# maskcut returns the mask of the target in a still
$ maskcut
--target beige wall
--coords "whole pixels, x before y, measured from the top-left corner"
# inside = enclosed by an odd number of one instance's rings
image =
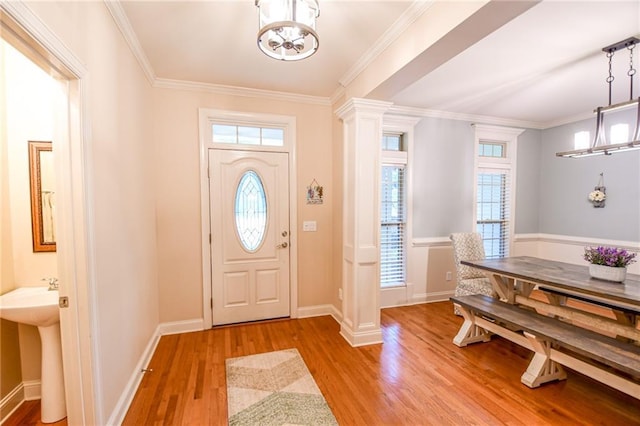
[[[89,224],[92,229],[90,237],[93,283],[89,288],[94,305],[90,307],[95,317],[96,332],[92,344],[96,351],[94,367],[97,390],[97,423],[105,425],[133,374],[138,374],[136,366],[159,323],[159,306],[158,302],[155,201],[156,192],[152,111],[152,89],[103,2],[36,2],[27,4],[45,24],[73,53],[88,71],[82,80],[87,102],[85,117],[90,126],[85,145]]]
[[[331,264],[334,227],[332,211],[336,196],[332,177],[332,114],[330,106],[236,96],[216,95],[208,93],[157,88],[154,95],[154,138],[156,142],[156,179],[158,187],[157,213],[158,229],[159,282],[161,322],[198,319],[203,317],[201,243],[198,108],[207,108],[232,111],[276,114],[296,117],[296,145],[297,167],[298,223],[290,228],[298,235],[298,307],[308,307],[330,303],[334,285]],[[306,205],[305,190],[314,178],[324,188],[325,200],[323,205]],[[317,221],[317,232],[302,232],[302,223],[305,219]]]

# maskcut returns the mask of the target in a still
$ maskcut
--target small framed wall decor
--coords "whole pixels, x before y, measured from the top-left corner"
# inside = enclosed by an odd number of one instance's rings
[[[306,196],[307,204],[317,204],[315,205],[323,204],[323,196],[324,198],[323,188],[314,178],[308,187],[307,185],[307,189]]]

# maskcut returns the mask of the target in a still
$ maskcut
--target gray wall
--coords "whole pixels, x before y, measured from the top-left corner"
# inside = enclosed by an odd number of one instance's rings
[[[540,201],[539,197],[540,191],[540,154],[541,132],[538,130],[525,130],[518,138],[517,164],[516,167],[516,187],[515,232],[516,234],[533,233],[539,233],[539,215]]]
[[[640,151],[576,159],[558,158],[554,153],[573,149],[574,133],[584,130],[595,131],[595,118],[544,130],[525,130],[518,139],[515,226],[516,234],[539,233],[630,241],[640,241]],[[415,127],[413,157],[413,228],[411,238],[442,238],[452,233],[472,230],[473,169],[474,165],[473,152],[474,130],[470,122],[426,117]],[[608,197],[605,208],[594,208],[586,196],[597,184],[602,171]],[[607,117],[607,123],[628,122],[633,133],[635,111],[629,109]]]
[[[475,132],[471,122],[436,118],[424,118],[415,128],[413,157],[413,238],[430,238],[445,237],[454,232],[464,232],[473,230],[474,136]],[[518,138],[516,204],[516,233],[537,233],[538,229],[540,130],[527,130]]]
[[[561,158],[555,156],[556,151],[565,151],[573,149],[573,140],[575,132],[587,130],[593,135],[595,129],[595,118],[544,130],[542,134],[540,171],[540,187],[539,232],[543,233],[631,241],[640,241],[640,150],[604,156],[587,157],[575,159]],[[607,196],[605,208],[594,208],[587,197],[597,184],[601,172],[603,173]],[[627,110],[606,117],[606,123],[628,122],[631,133],[635,126],[634,120],[635,110]]]
[[[413,157],[413,238],[444,237],[453,232],[471,231],[472,226],[473,176],[474,161],[473,156],[474,130],[470,122],[432,118],[425,118],[415,126]]]

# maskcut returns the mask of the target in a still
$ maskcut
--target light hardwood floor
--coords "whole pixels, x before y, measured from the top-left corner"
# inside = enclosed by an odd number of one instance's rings
[[[188,425],[227,424],[227,414],[224,360],[228,358],[295,347],[299,350],[340,425],[356,425],[403,424],[408,425],[496,425],[500,424],[523,425],[569,424],[640,425],[640,401],[569,370],[568,380],[530,389],[520,383],[520,376],[527,367],[531,352],[501,338],[494,338],[491,342],[459,348],[451,342],[463,320],[453,315],[450,301],[382,310],[383,344],[352,349],[339,334],[339,325],[330,317],[275,321],[217,328],[210,330],[162,337],[149,367],[154,371],[146,374],[124,421],[124,425]]]

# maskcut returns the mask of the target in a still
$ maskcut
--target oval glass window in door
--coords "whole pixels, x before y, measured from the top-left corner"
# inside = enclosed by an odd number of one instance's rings
[[[265,190],[261,179],[255,171],[249,170],[242,175],[237,188],[235,198],[235,221],[237,233],[240,241],[245,250],[252,252],[256,251],[262,243],[266,235],[267,219],[267,207]]]

